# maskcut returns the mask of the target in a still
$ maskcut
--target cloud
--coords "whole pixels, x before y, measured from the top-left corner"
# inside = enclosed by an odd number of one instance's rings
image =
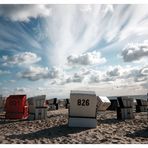
[[[100,52],[92,51],[94,52],[89,52],[78,55],[72,55],[67,57],[68,64],[73,65],[91,65],[98,64],[102,64],[106,62],[106,59],[103,57],[101,57],[101,53]]]
[[[64,73],[62,69],[56,67],[52,67],[49,72],[49,78],[52,79],[59,78],[63,77]]]
[[[104,79],[102,80],[109,81],[121,80],[126,82],[126,81],[130,83],[131,80],[133,83],[138,82],[146,81],[148,79],[148,75],[147,71],[148,67],[146,66],[142,67],[128,66],[121,66],[120,65],[116,66],[112,67],[112,65],[109,69],[111,70],[107,70],[104,76]]]
[[[91,75],[90,78],[89,83],[97,83],[101,82],[100,77],[100,75]]]
[[[147,79],[146,83],[141,84],[143,87],[144,88],[147,90],[148,88],[148,81]]]
[[[115,76],[119,76],[120,74],[120,69],[117,67],[115,67],[115,68],[109,71],[108,70],[106,74],[111,77]]]
[[[23,87],[22,88],[18,87],[14,90],[17,92],[24,92],[28,89]]]
[[[15,14],[16,18],[13,18],[5,12],[4,17],[0,16],[1,20],[0,27],[0,35],[1,53],[7,53],[8,50],[12,52],[7,55],[11,55],[28,49],[37,55],[41,55],[42,59],[39,64],[47,65],[48,67],[37,66],[34,62],[24,67],[22,66],[27,64],[22,64],[21,67],[25,69],[19,73],[21,78],[37,82],[31,84],[36,84],[41,82],[48,81],[51,87],[55,86],[55,95],[58,88],[56,84],[63,84],[62,87],[65,94],[65,84],[68,89],[77,87],[81,88],[84,84],[87,89],[87,87],[92,88],[96,87],[104,91],[110,87],[111,93],[112,95],[112,86],[117,85],[122,88],[124,85],[127,92],[125,93],[132,92],[128,90],[132,84],[133,88],[140,87],[140,83],[145,83],[147,79],[147,67],[145,66],[147,61],[143,64],[139,63],[139,64],[133,63],[138,60],[134,60],[130,62],[121,63],[122,61],[115,56],[129,41],[136,42],[140,42],[147,45],[147,41],[143,42],[147,38],[148,34],[147,28],[148,24],[148,10],[146,5],[49,5],[48,8],[52,11],[52,15],[49,17],[40,18],[40,13],[36,17],[32,12],[32,16],[27,15],[21,19],[17,15],[21,15],[21,13]],[[100,63],[99,59],[107,58],[109,62],[103,65],[99,65]],[[140,60],[148,58],[145,56],[138,56]],[[57,67],[62,65],[65,69],[59,70]],[[109,65],[116,65],[117,63],[123,66],[112,66],[110,69]],[[85,67],[86,69],[80,71],[80,68]],[[92,50],[96,50],[95,54],[92,54]],[[122,90],[118,92],[113,91],[116,94],[122,92]],[[24,5],[19,5],[22,10]],[[26,81],[22,79],[24,86]],[[133,55],[138,52],[133,51]],[[96,53],[101,53],[98,57]],[[14,72],[19,69],[13,69]],[[38,85],[33,88],[37,89]],[[10,66],[14,64],[6,64]],[[54,64],[55,68],[51,68]],[[7,56],[8,58],[14,56]],[[13,86],[18,84],[16,82]],[[1,12],[4,9],[0,9]],[[69,62],[67,58],[67,57],[69,57]],[[130,66],[126,66],[128,63]],[[66,65],[68,62],[69,66]],[[25,13],[29,12],[31,11],[27,11]]]
[[[40,87],[35,88],[39,91],[44,91],[48,89],[41,87]]]
[[[52,15],[47,21],[47,26],[48,29],[45,28],[50,41],[53,46],[52,47],[53,50],[48,49],[49,54],[49,62],[54,65],[61,65],[65,63],[67,59],[64,57],[69,57],[72,53],[75,55],[83,54],[87,51],[100,43],[100,44],[106,33],[104,27],[104,26],[108,26],[108,21],[109,17],[107,15],[111,13],[110,12],[113,7],[106,5],[53,5],[55,6],[51,6],[53,11]]]
[[[54,67],[52,67],[49,71],[49,68],[47,67],[31,66],[23,72],[19,72],[18,75],[19,77],[27,79],[32,81],[36,81],[42,79],[60,79],[63,75],[63,71],[62,73],[61,69]]]
[[[35,54],[36,53],[28,52],[21,52],[23,53],[19,53],[15,55],[11,56],[2,56],[1,61],[4,63],[2,64],[6,66],[13,65],[27,65],[36,63],[42,59]]]
[[[11,20],[12,21],[18,21],[27,22],[32,18],[42,17],[46,17],[51,15],[51,9],[47,6],[49,5],[30,5],[32,4],[26,5],[17,5],[19,4],[15,5],[15,4],[13,5],[1,5],[0,8],[0,16],[2,16],[6,18]]]
[[[0,70],[0,75],[3,75],[10,74],[10,71]]]
[[[48,49],[49,55],[49,63],[56,65],[60,65],[64,64],[67,59],[64,57],[70,57],[72,52],[75,55],[83,54],[91,49],[95,49],[100,50],[99,46],[101,46],[102,52],[104,47],[110,46],[114,44],[123,44],[123,42],[130,40],[138,40],[140,41],[146,39],[148,34],[147,28],[148,24],[148,20],[147,16],[148,10],[146,5],[57,5],[55,6],[51,6],[53,11],[53,15],[51,16],[47,22],[48,29],[46,31],[51,43],[53,46],[53,50]],[[120,45],[119,48],[114,48],[110,50],[115,51],[122,47]]]
[[[88,12],[92,10],[92,7],[89,5],[82,5],[80,9],[80,11],[84,12]]]
[[[67,78],[65,82],[65,83],[69,83],[74,82],[75,83],[79,83],[83,81],[84,77],[83,75],[78,73],[74,73],[74,75],[70,77]]]
[[[138,69],[134,69],[132,70],[130,75],[133,77],[134,77],[134,81],[137,82],[143,82],[148,80],[148,66],[144,67]]]
[[[114,12],[114,6],[110,4],[111,5],[106,5],[104,12],[105,14],[109,12],[112,13]]]
[[[88,76],[87,74],[88,80],[88,82],[91,83],[107,83],[111,82],[115,83],[117,82],[119,86],[121,82],[122,83],[128,82],[130,85],[131,81],[133,83],[139,82],[143,82],[147,80],[148,80],[148,68],[147,66],[140,68],[142,67],[123,66],[125,67],[123,67],[119,65],[116,66],[112,66],[108,67],[108,70],[101,71],[99,70],[91,70],[90,68],[90,72]]]
[[[19,77],[24,78],[29,80],[34,81],[41,79],[48,78],[49,76],[49,71],[48,67],[43,68],[45,67],[37,67],[31,66],[23,72],[19,72],[18,75]]]
[[[11,93],[16,94],[28,94],[29,90],[28,88],[24,87],[18,87],[10,91],[9,89],[9,93],[10,93],[13,94]]]
[[[125,66],[124,67],[117,65],[119,66],[112,67],[111,70],[112,68],[111,72],[110,70],[105,73],[107,74],[106,77],[108,76],[110,79],[115,80],[122,80],[127,81],[132,80],[134,82],[140,82],[148,80],[148,68],[147,66],[141,67]],[[107,78],[106,80],[108,80]]]
[[[137,43],[134,44],[133,42],[132,44],[128,44],[122,51],[122,56],[124,61],[126,62],[130,62],[138,60],[144,57],[148,56],[148,44],[146,43],[137,44]]]
[[[143,67],[145,68],[141,69],[141,74],[146,75],[148,76],[148,67]]]

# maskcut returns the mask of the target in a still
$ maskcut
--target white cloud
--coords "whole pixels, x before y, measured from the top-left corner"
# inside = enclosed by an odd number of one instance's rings
[[[89,83],[97,83],[101,82],[100,77],[100,75],[91,75],[90,78]]]
[[[63,75],[63,73],[61,69],[54,67],[52,67],[49,71],[49,68],[47,67],[31,66],[23,72],[19,72],[18,75],[19,77],[29,79],[27,80],[36,81],[42,79],[60,79]]]
[[[92,88],[96,87],[105,92],[109,89],[111,95],[113,91],[111,87],[115,85],[118,86],[119,92],[115,91],[113,93],[120,93],[125,90],[125,93],[132,92],[130,88],[139,88],[141,83],[145,83],[147,79],[147,69],[146,65],[147,59],[146,59],[144,64],[135,64],[136,56],[141,60],[144,56],[137,56],[137,52],[135,49],[133,52],[134,57],[129,67],[125,66],[128,63],[122,63],[124,66],[114,66],[110,68],[107,64],[120,64],[121,59],[118,60],[112,59],[112,55],[115,55],[117,50],[119,51],[127,41],[138,42],[145,41],[141,44],[147,44],[146,40],[148,35],[147,27],[148,25],[148,10],[146,5],[49,5],[52,11],[52,15],[49,17],[43,14],[47,19],[39,19],[38,28],[35,26],[36,31],[46,33],[47,41],[39,39],[31,34],[31,29],[25,23],[19,22],[12,22],[17,29],[13,29],[5,22],[0,24],[0,34],[3,38],[0,42],[6,46],[3,50],[10,48],[11,49],[17,50],[21,44],[17,46],[18,38],[30,47],[36,47],[34,48],[25,48],[28,49],[36,50],[35,53],[42,54],[42,57],[46,56],[45,60],[49,60],[48,64],[51,66],[55,65],[56,67],[50,69],[46,67],[30,67],[24,71],[19,73],[22,78],[34,80],[46,79],[49,83],[50,86],[55,86],[55,95],[57,90],[56,84],[60,84],[63,82],[68,83],[68,90],[75,87],[81,88],[85,81],[89,84],[84,86]],[[95,50],[99,51],[100,50],[102,54],[109,58],[110,62],[102,66],[95,66],[100,63],[97,57],[95,58],[91,55],[84,55],[86,52]],[[32,18],[36,18],[42,16],[39,14],[25,14],[26,17],[19,18],[19,14],[15,14],[16,18],[9,17],[7,11],[3,16],[14,21],[28,21]],[[58,70],[57,66],[63,65],[64,69],[67,61],[67,57],[71,57],[69,64],[72,64],[66,69],[65,74],[62,70]],[[79,71],[79,66],[73,67],[73,65],[80,65],[86,69]],[[5,39],[10,39],[11,43],[5,44]],[[42,43],[46,41],[43,48]],[[104,58],[100,54],[100,59]],[[50,46],[45,45],[48,42]],[[40,27],[40,23],[45,25],[41,26]],[[41,49],[45,49],[45,53]],[[30,11],[26,12],[24,13],[30,13]],[[77,55],[75,57],[71,54]],[[119,88],[125,88],[124,90]],[[105,46],[106,50],[104,52]],[[144,48],[143,52],[145,52]]]
[[[146,39],[148,34],[147,27],[148,26],[147,15],[148,11],[147,6],[143,5],[61,5],[57,5],[55,6],[51,6],[53,11],[53,15],[51,16],[47,22],[47,27],[46,31],[53,46],[53,50],[48,49],[49,55],[49,63],[56,65],[60,65],[65,64],[66,58],[70,56],[72,52],[75,55],[83,54],[94,47],[104,44],[105,47],[116,43],[121,44],[121,41],[129,40],[142,40]],[[120,48],[111,49],[114,50],[118,50]]]
[[[16,90],[16,92],[24,92],[28,89],[23,87],[22,88],[18,87],[14,90]]]
[[[53,67],[52,67],[49,72],[49,78],[52,79],[59,78],[63,77],[64,73],[62,69],[61,68]]]
[[[139,82],[143,82],[147,80],[148,80],[148,78],[147,67],[142,67],[144,68],[139,67],[125,66],[123,67],[119,65],[115,66],[111,66],[107,68],[109,69],[104,71],[97,70],[93,71],[95,70],[90,70],[90,74],[88,75],[89,77],[89,81],[87,82],[92,83],[102,83],[100,82],[106,83],[104,82],[108,83],[111,82],[115,83],[115,81],[118,81],[118,85],[120,85],[120,83],[124,83],[126,82],[130,84],[131,81],[132,83]],[[125,82],[121,82],[121,80],[123,81]]]
[[[14,89],[10,91],[11,90],[8,91],[10,95],[11,94],[28,94],[30,92],[29,88],[23,87],[18,87],[14,88]]]
[[[6,17],[7,18],[13,21],[22,21],[27,22],[31,19],[29,18],[45,17],[50,16],[51,14],[51,9],[47,6],[49,5],[30,5],[32,4],[28,5],[20,5],[16,4],[18,5],[1,5],[0,8],[0,16]]]
[[[106,33],[104,27],[104,26],[108,26],[108,15],[106,19],[105,17],[110,11],[113,7],[106,5],[53,5],[55,6],[51,6],[53,11],[52,10],[52,15],[47,22],[48,29],[45,28],[48,36],[49,36],[49,39],[53,46],[51,51],[50,49],[48,50],[49,54],[49,62],[54,65],[60,65],[65,64],[65,63],[67,59],[65,58],[71,55],[71,53],[72,53],[76,55],[82,54],[84,53],[94,46],[100,42]]]
[[[82,5],[80,9],[80,11],[84,12],[88,12],[92,10],[92,7],[89,5]]]
[[[47,90],[47,88],[39,87],[37,87],[38,92],[39,91],[43,91]]]
[[[106,59],[103,57],[101,57],[101,53],[100,52],[92,51],[94,52],[89,52],[78,55],[72,55],[68,57],[67,58],[68,64],[73,65],[89,65],[98,64],[102,64],[106,62]]]
[[[109,71],[107,71],[107,75],[112,77],[113,76],[119,76],[120,74],[120,69],[117,67],[115,67],[115,68]]]
[[[107,5],[104,11],[105,11],[105,13],[109,12],[113,13],[114,11],[114,6],[110,4],[111,5]]]
[[[148,79],[145,83],[141,84],[143,87],[144,88],[147,90],[148,88]]]
[[[134,44],[133,42],[132,44],[128,44],[122,51],[122,56],[124,61],[126,62],[130,62],[138,60],[144,57],[148,56],[148,44],[146,43],[142,43],[140,44],[136,43]]]
[[[84,77],[83,75],[78,73],[74,73],[74,75],[70,77],[67,78],[65,82],[65,83],[69,83],[74,82],[75,83],[79,83],[83,81]]]
[[[122,20],[120,19],[121,21],[119,22],[126,21],[126,23],[125,23],[123,28],[120,33],[119,39],[120,41],[128,38],[131,37],[135,38],[136,37],[140,37],[140,38],[144,36],[146,37],[148,34],[148,32],[146,28],[147,28],[148,23],[147,19],[148,20],[147,16],[148,12],[147,5],[130,5],[126,11],[123,12],[125,12],[122,16]],[[121,22],[120,25],[123,25]]]
[[[30,66],[28,69],[23,72],[18,73],[18,76],[24,78],[28,79],[29,80],[34,81],[44,78],[48,78],[49,76],[49,71],[48,67],[43,68],[45,67],[36,67]]]
[[[39,58],[35,53],[29,52],[21,52],[23,53],[19,53],[15,55],[11,56],[2,56],[2,59],[1,59],[3,63],[3,65],[7,66],[12,65],[23,65],[21,66],[26,65],[33,64],[41,60],[40,56]]]
[[[124,67],[117,65],[119,66],[111,67],[112,70],[110,71],[111,70],[106,71],[106,75],[104,75],[105,77],[104,76],[105,80],[104,78],[105,81],[118,80],[122,80],[126,82],[126,81],[130,83],[131,80],[133,83],[145,81],[148,79],[147,68],[147,66],[141,67],[143,68],[136,66],[138,67],[132,66],[122,66]],[[116,72],[111,74],[112,73],[109,72]]]
[[[148,76],[148,67],[144,67],[141,71],[141,74],[146,75]]]

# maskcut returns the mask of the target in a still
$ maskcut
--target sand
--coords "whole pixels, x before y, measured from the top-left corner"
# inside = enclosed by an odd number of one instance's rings
[[[101,144],[148,144],[148,124],[147,113],[135,113],[135,119],[129,120],[116,120],[116,112],[112,111],[98,112],[97,119],[97,128],[90,129],[86,128],[70,128],[67,126],[68,120],[68,109],[61,109],[56,111],[48,111],[48,116],[47,120],[25,121],[6,121],[0,120],[0,143],[7,144]]]

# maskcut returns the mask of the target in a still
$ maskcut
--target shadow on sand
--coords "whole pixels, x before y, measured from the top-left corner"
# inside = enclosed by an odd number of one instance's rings
[[[8,138],[15,139],[26,140],[24,139],[32,140],[42,138],[49,138],[49,139],[61,137],[63,136],[68,137],[68,134],[72,134],[81,132],[82,131],[88,130],[90,128],[72,128],[68,127],[67,123],[66,125],[62,125],[49,128],[45,129],[30,133],[26,134],[13,135],[7,136]]]
[[[130,137],[132,138],[137,137],[148,138],[148,128],[144,128],[146,129],[139,130],[134,132],[135,133],[130,133],[125,136]]]
[[[21,119],[17,120],[7,119],[1,119],[0,117],[0,126],[2,124],[15,123],[25,121],[29,121],[26,119]]]
[[[108,125],[113,124],[119,123],[125,121],[123,120],[118,120],[115,118],[111,118],[107,119],[101,120],[103,119],[99,120],[101,119],[96,120],[98,121],[98,124],[110,124]]]

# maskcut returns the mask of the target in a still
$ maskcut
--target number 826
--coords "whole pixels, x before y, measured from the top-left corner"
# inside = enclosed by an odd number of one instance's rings
[[[77,101],[77,105],[80,106],[89,106],[90,102],[89,104],[89,99],[85,100],[86,99],[78,99]]]

